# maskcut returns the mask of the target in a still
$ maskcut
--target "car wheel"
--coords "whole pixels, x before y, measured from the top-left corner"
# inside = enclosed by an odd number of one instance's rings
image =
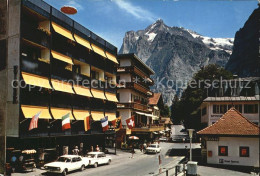
[[[67,174],[67,169],[64,169],[62,173],[62,176],[66,176]]]
[[[111,164],[111,160],[109,159],[107,164],[110,165]]]
[[[94,168],[96,168],[98,167],[98,163],[94,163],[93,167],[94,165]]]
[[[85,169],[85,165],[82,165],[80,169],[80,171],[83,171]]]

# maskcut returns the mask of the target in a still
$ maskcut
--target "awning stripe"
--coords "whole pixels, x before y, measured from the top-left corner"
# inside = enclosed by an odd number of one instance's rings
[[[113,55],[108,52],[106,52],[106,55],[108,59],[118,64],[119,64],[117,60],[116,56]]]
[[[53,58],[54,58],[62,61],[68,63],[72,65],[74,65],[72,60],[73,59],[67,56],[57,52],[53,50],[51,51]]]
[[[56,79],[51,79],[51,83],[52,83],[54,89],[57,91],[65,92],[74,94],[74,92],[72,88],[72,85],[63,81],[55,80]]]
[[[82,45],[91,50],[92,50],[90,43],[90,42],[75,34],[74,35],[74,36],[76,40],[76,42]]]
[[[39,119],[51,119],[51,115],[50,115],[48,107],[35,106],[27,105],[21,105],[21,109],[23,113],[25,118],[31,118],[38,113],[41,112],[39,116]]]
[[[68,30],[53,22],[52,21],[52,26],[55,32],[60,34],[69,39],[73,41],[75,41],[72,35],[71,31]]]
[[[95,52],[100,55],[104,57],[104,58],[108,58],[107,57],[105,54],[104,50],[101,48],[93,44],[91,44],[92,47],[94,51]]]
[[[77,121],[78,120],[84,120],[87,116],[91,115],[89,113],[89,111],[85,110],[77,110],[73,109],[73,113]]]
[[[91,114],[94,121],[100,121],[101,118],[104,118],[104,113],[99,111],[91,111]]]
[[[69,113],[69,116],[71,120],[75,120],[74,119],[72,115],[72,110],[70,109],[57,108],[51,107],[51,112],[55,120],[56,119],[62,119],[63,116]]]
[[[107,100],[115,102],[118,102],[116,95],[117,94],[113,94],[111,93],[105,92]]]
[[[92,88],[91,91],[93,95],[94,98],[98,98],[101,99],[106,100],[106,98],[103,91],[97,90]]]
[[[22,72],[22,76],[26,84],[30,85],[39,86],[37,87],[42,87],[46,88],[51,89],[51,88],[48,78],[32,74],[26,73],[27,72]]]
[[[76,93],[76,94],[89,97],[92,97],[92,95],[89,88],[84,87],[82,86],[74,85],[74,89]]]
[[[105,115],[106,116],[108,116],[108,120],[111,121],[115,120],[116,118],[116,113],[110,113],[106,112]]]

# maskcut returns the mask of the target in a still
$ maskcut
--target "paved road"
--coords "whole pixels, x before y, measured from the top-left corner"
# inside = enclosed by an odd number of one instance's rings
[[[136,154],[135,154],[134,158],[130,158],[131,154],[126,152],[118,151],[118,155],[111,155],[112,159],[111,165],[100,166],[97,168],[87,167],[84,171],[80,172],[81,171],[74,172],[69,174],[69,176],[94,176],[92,175],[99,176],[105,176],[103,175],[110,176],[145,176],[152,175],[159,172],[159,162],[158,158],[159,154],[144,154],[136,150]],[[160,154],[162,161],[162,168],[168,168],[172,167],[177,164],[183,157],[177,156],[174,157],[166,155],[171,148],[173,147],[174,143],[161,143],[162,150]],[[41,175],[45,175],[45,171],[38,169],[34,172],[23,174],[14,174],[11,176],[20,176]]]

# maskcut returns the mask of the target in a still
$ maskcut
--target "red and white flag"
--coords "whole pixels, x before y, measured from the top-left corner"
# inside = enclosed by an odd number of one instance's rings
[[[126,119],[126,123],[129,129],[131,129],[135,127],[135,120],[134,116],[131,116],[131,118]]]
[[[108,116],[105,116],[105,117],[101,119],[101,123],[103,131],[103,132],[107,131],[109,126],[108,125]]]
[[[29,131],[35,128],[38,128],[38,120],[41,112],[38,112],[37,114],[32,117],[29,127]]]

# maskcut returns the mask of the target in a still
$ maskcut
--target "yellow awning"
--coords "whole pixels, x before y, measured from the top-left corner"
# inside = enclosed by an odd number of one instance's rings
[[[101,118],[104,118],[104,113],[103,112],[95,111],[91,111],[91,114],[94,121],[100,121]]]
[[[82,86],[76,85],[74,85],[74,89],[76,93],[76,94],[89,97],[92,97],[90,90],[91,89]]]
[[[39,119],[51,119],[51,115],[50,115],[48,107],[35,106],[25,105],[21,105],[21,108],[25,118],[31,118],[38,113],[41,112],[39,116]]]
[[[92,47],[94,51],[95,52],[100,55],[104,57],[104,58],[108,58],[107,57],[105,54],[104,50],[101,48],[93,44],[91,44]]]
[[[118,102],[116,95],[117,94],[114,94],[106,92],[105,95],[106,93],[107,100],[115,102]]]
[[[53,116],[54,119],[63,119],[61,118],[69,113],[70,114],[69,116],[71,120],[74,120],[74,118],[73,118],[71,109],[56,108],[51,107],[51,112]]]
[[[74,108],[73,112],[74,116],[75,116],[76,120],[84,120],[87,116],[91,115],[89,113],[89,111],[83,110],[75,110]]]
[[[75,34],[74,36],[76,40],[76,42],[82,45],[91,50],[92,50],[90,43],[90,42],[79,36]]]
[[[56,91],[60,91],[74,94],[74,92],[72,88],[72,85],[63,81],[59,81],[57,80],[51,79],[51,84],[52,82],[53,87]]]
[[[111,121],[115,120],[116,118],[116,113],[107,113],[106,111],[105,116],[108,116],[108,120]]]
[[[52,50],[51,52],[53,57],[54,58],[62,61],[70,64],[74,65],[72,60],[73,59],[67,56]]]
[[[97,90],[92,88],[91,91],[93,95],[94,98],[98,98],[101,99],[106,100],[106,98],[103,91]]]
[[[68,30],[53,22],[52,21],[52,26],[55,32],[60,34],[69,39],[75,41],[72,35],[71,31]]]
[[[113,55],[108,52],[106,52],[107,58],[112,61],[118,64],[119,64],[117,60],[116,56]]]
[[[26,84],[37,86],[46,88],[51,89],[51,86],[50,86],[48,78],[42,77],[37,75],[31,74],[24,72],[22,72],[22,76]]]

